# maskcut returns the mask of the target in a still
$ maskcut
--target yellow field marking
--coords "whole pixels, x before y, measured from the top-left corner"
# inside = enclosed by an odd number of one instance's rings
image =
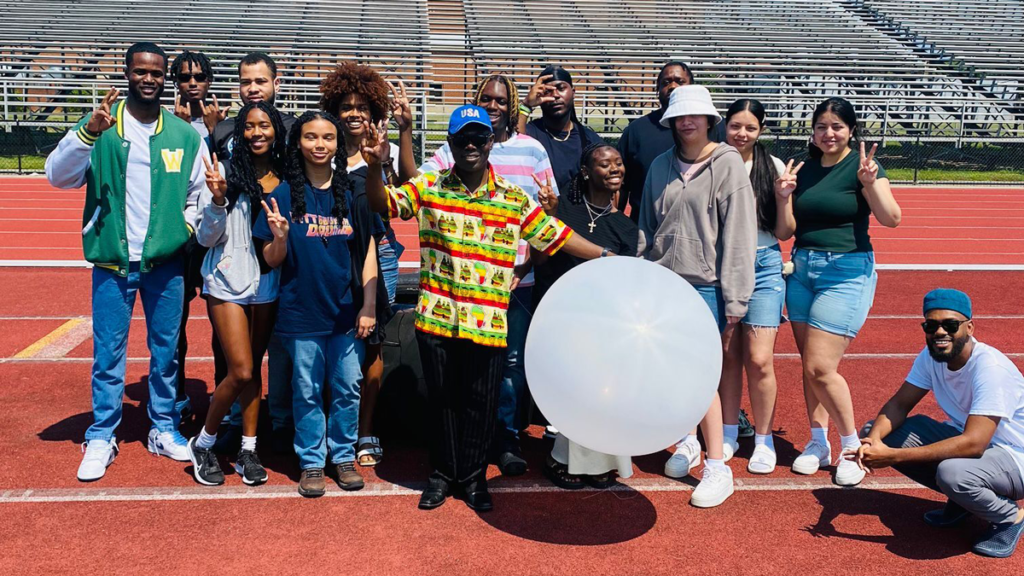
[[[30,358],[34,357],[47,347],[77,328],[88,320],[84,318],[74,318],[66,322],[42,338],[16,354],[13,358]]]

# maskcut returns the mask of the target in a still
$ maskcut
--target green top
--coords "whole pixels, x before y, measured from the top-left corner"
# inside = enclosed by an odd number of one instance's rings
[[[798,175],[797,187],[794,193],[794,215],[796,220],[795,247],[803,249],[843,253],[872,251],[868,230],[871,211],[863,192],[863,186],[857,176],[860,163],[859,152],[852,151],[842,160],[832,167],[822,167],[820,159],[808,159]],[[879,162],[877,178],[886,178],[886,172]]]

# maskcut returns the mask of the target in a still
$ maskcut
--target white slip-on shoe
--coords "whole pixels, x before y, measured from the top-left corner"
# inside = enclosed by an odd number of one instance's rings
[[[763,444],[756,445],[747,466],[748,472],[756,474],[769,474],[773,472],[776,467],[777,459],[777,455],[775,451]]]
[[[723,443],[723,461],[727,462],[732,459],[735,453],[739,449],[739,445],[738,440],[730,441],[729,439],[725,439]]]
[[[850,452],[856,453],[856,449],[845,449],[841,452],[836,469],[834,480],[835,484],[842,486],[856,486],[864,479],[866,472],[859,466],[855,460],[849,460],[844,457]]]
[[[700,444],[682,441],[677,444],[675,453],[669,459],[666,463],[664,468],[664,472],[667,477],[674,478],[682,478],[689,474],[692,470],[700,464],[701,458]]]
[[[705,466],[702,475],[702,479],[693,492],[690,502],[694,507],[707,508],[718,506],[734,493],[733,475],[731,469],[725,466]]]
[[[831,449],[828,443],[823,444],[815,440],[811,440],[805,447],[803,451],[794,461],[792,468],[793,473],[809,475],[816,473],[822,467],[828,466],[831,462]]]
[[[149,432],[147,449],[154,455],[168,457],[176,461],[189,462],[190,460],[187,447],[187,441],[178,431],[170,432],[160,432],[153,428]]]
[[[84,456],[77,473],[78,480],[85,482],[95,481],[103,477],[107,468],[115,460],[118,450],[116,439],[112,437],[110,441],[95,439],[82,444]]]

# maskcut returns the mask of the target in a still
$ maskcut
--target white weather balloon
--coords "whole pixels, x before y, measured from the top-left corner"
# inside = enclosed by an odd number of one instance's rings
[[[525,367],[532,395],[546,418],[571,440],[587,448],[609,454],[628,456],[648,454],[667,448],[695,428],[709,408],[721,375],[722,355],[720,335],[712,313],[696,290],[668,268],[637,258],[612,257],[590,261],[569,271],[548,290],[532,319],[525,351]]]

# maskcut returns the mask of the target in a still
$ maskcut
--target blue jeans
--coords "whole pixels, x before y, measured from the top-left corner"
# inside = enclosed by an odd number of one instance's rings
[[[388,244],[379,245],[379,253],[381,272],[386,288],[390,305],[394,303],[396,295],[399,273],[399,257],[403,248],[391,233]]]
[[[751,326],[776,328],[780,327],[786,294],[786,282],[782,275],[783,262],[780,247],[776,245],[771,247],[759,248],[756,255],[755,272],[755,287],[748,304],[748,310],[741,323]]]
[[[498,412],[500,449],[505,451],[518,449],[518,431],[521,425],[518,416],[520,402],[524,395],[526,384],[526,378],[523,358],[526,340],[532,317],[532,287],[517,288],[511,295],[507,317],[508,323],[506,362],[500,387]]]
[[[718,326],[720,333],[724,330],[726,323],[725,306],[721,288],[716,286],[704,285],[695,285],[693,286],[708,306],[712,313]]]
[[[865,322],[873,301],[877,280],[873,252],[834,253],[802,249],[798,249],[793,252],[794,272],[788,279],[786,300],[790,321],[806,323],[822,331],[851,338],[855,337]]]
[[[364,342],[356,338],[354,329],[347,333],[326,336],[280,337],[292,360],[293,415],[295,423],[294,447],[302,469],[324,468],[329,454],[332,465],[355,460],[355,446],[358,424],[361,370],[364,353]],[[329,418],[325,418],[323,402],[323,385],[326,379],[330,388]]]
[[[149,395],[147,410],[153,427],[162,432],[177,431],[181,416],[175,409],[176,387],[178,368],[177,350],[184,294],[183,263],[178,259],[173,259],[146,273],[140,273],[138,261],[131,263],[127,277],[121,277],[107,269],[94,267],[92,273],[92,297],[94,356],[91,381],[94,422],[85,433],[85,440],[110,440],[121,421],[129,329],[137,292],[141,294],[147,329],[147,343],[150,354]]]
[[[272,427],[275,431],[288,430],[294,428],[292,409],[292,362],[289,353],[284,344],[284,339],[275,332],[271,337],[268,347],[268,370],[267,393],[268,409]]]

